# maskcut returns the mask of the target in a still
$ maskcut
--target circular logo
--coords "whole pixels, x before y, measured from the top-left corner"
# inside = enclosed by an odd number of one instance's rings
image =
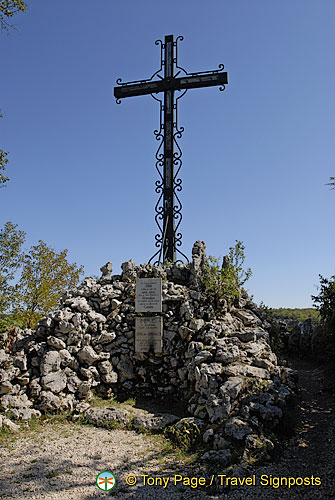
[[[96,478],[96,484],[98,488],[104,491],[112,490],[115,486],[116,482],[115,476],[109,471],[103,471],[98,474]]]

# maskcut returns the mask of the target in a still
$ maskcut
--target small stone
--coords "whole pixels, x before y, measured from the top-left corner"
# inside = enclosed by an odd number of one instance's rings
[[[0,382],[0,396],[6,394],[11,393],[13,390],[13,385],[8,381],[3,381],[5,382]]]
[[[99,360],[100,359],[99,355],[95,352],[91,346],[86,346],[77,353],[77,357],[82,361],[90,365]]]
[[[36,397],[41,393],[42,388],[37,379],[35,379],[30,382],[29,387],[30,391],[30,395],[35,398]]]
[[[125,380],[129,380],[134,378],[135,376],[132,365],[131,365],[129,361],[128,361],[124,359],[118,363],[117,368],[119,372],[120,376],[120,382],[124,382]]]
[[[143,429],[143,428],[147,430],[156,431],[161,430],[168,426],[176,423],[179,419],[179,417],[171,414],[162,414],[158,416],[150,413],[144,414],[136,414],[132,422],[134,428]]]
[[[232,400],[235,400],[240,392],[243,386],[243,379],[239,377],[230,377],[220,388],[220,392],[223,396],[223,394],[227,394]]]
[[[240,352],[238,347],[233,345],[232,346],[228,346],[223,350],[221,349],[217,350],[216,356],[215,357],[216,361],[218,361],[226,364],[231,363],[239,359],[240,356]]]
[[[90,390],[92,385],[91,382],[87,381],[83,381],[85,382],[81,382],[77,390],[77,392],[79,399],[83,399],[86,397]]]
[[[57,338],[53,336],[50,336],[47,340],[47,344],[55,349],[59,350],[64,349],[66,348],[66,344],[62,340]]]
[[[206,445],[207,444],[213,439],[214,434],[214,430],[211,428],[205,431],[203,435],[203,441]]]
[[[71,306],[71,308],[80,312],[86,312],[90,311],[90,306],[89,306],[85,297],[77,297],[75,298],[71,298],[66,300],[65,303],[66,304]]]
[[[42,391],[40,397],[39,408],[44,411],[51,412],[56,411],[61,409],[61,402],[60,398],[51,392],[49,391]]]
[[[66,367],[71,365],[72,362],[73,364],[74,359],[71,355],[68,350],[64,349],[61,349],[59,352],[61,359],[61,365],[62,367]]]
[[[14,357],[14,363],[13,361],[14,366],[18,368],[22,371],[26,371],[27,369],[27,359],[26,355],[18,355]]]
[[[229,444],[224,437],[219,434],[215,434],[213,442],[213,449],[216,450],[222,450],[227,449],[227,448]]]
[[[103,383],[110,385],[117,383],[118,379],[118,374],[113,371],[110,372],[101,376]]]
[[[252,311],[248,311],[239,309],[235,309],[234,313],[238,318],[242,320],[244,325],[246,326],[255,325],[261,325],[261,321]]]
[[[243,342],[248,342],[253,341],[253,343],[256,339],[256,336],[254,332],[255,331],[246,331],[242,332],[235,332],[231,335],[233,335]]]
[[[6,417],[0,416],[1,420],[0,421],[0,427],[4,427],[8,428],[11,432],[19,432],[20,428],[19,425],[16,424]]]
[[[100,269],[102,273],[102,277],[106,279],[110,279],[113,268],[112,262],[107,262],[107,263],[100,268]]]
[[[60,355],[58,351],[49,351],[44,355],[42,359],[40,371],[41,371],[41,375],[44,376],[51,372],[56,371],[58,371],[60,367],[61,359]]]
[[[105,316],[92,310],[90,311],[89,311],[87,315],[88,319],[92,322],[101,323],[105,323],[107,320]]]
[[[97,342],[102,344],[106,344],[111,342],[115,340],[116,336],[115,332],[111,332],[103,331],[99,337],[98,336]]]
[[[187,358],[191,358],[197,354],[197,353],[203,349],[204,345],[204,344],[200,342],[195,342],[193,341],[189,343],[188,348],[185,354],[186,359]]]
[[[183,340],[189,340],[192,336],[194,334],[194,330],[186,326],[183,326],[183,325],[178,328],[178,332]],[[173,336],[174,337],[175,335],[175,331]]]
[[[89,408],[84,414],[87,422],[95,425],[99,427],[108,427],[112,422],[116,422],[125,425],[130,421],[131,413],[123,409],[119,408],[114,409],[110,408]]]
[[[66,375],[61,371],[57,371],[59,372],[52,372],[41,378],[41,384],[44,389],[49,390],[54,393],[58,393],[60,392],[66,387],[67,381]]]
[[[202,319],[192,319],[189,323],[189,327],[191,330],[198,331],[205,325],[205,321]]]
[[[229,436],[233,437],[234,439],[241,440],[245,438],[245,436],[252,433],[252,429],[249,427],[247,423],[235,417],[232,417],[226,424],[225,429],[225,433]]]
[[[230,449],[226,449],[228,450],[211,450],[207,452],[201,457],[201,461],[206,462],[219,462],[223,465],[227,465],[229,462],[231,457],[231,453]]]

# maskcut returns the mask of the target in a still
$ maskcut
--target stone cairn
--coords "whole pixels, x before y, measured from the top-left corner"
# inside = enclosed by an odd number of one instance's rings
[[[295,390],[296,374],[288,368],[277,365],[277,357],[271,349],[268,329],[270,325],[260,319],[258,308],[246,294],[232,304],[221,298],[218,311],[202,284],[201,277],[206,263],[205,244],[197,240],[192,251],[192,262],[190,266],[167,266],[157,267],[147,264],[136,266],[133,260],[123,263],[121,275],[112,275],[112,266],[110,262],[101,268],[102,278],[87,278],[75,289],[68,291],[63,295],[59,309],[42,319],[35,330],[15,330],[14,335],[0,334],[0,424],[15,430],[18,426],[11,420],[27,420],[45,413],[68,411],[77,419],[79,415],[88,422],[102,425],[115,420],[123,425],[130,424],[134,428],[147,428],[155,431],[165,429],[172,435],[185,432],[201,441],[208,451],[203,455],[203,460],[220,462],[227,465],[269,452],[274,445],[267,436],[276,429]],[[135,279],[146,277],[162,277],[163,323],[163,354],[135,353]],[[136,395],[184,402],[187,413],[185,418],[165,413],[133,414],[125,409],[90,407],[93,393],[105,398],[131,397]]]

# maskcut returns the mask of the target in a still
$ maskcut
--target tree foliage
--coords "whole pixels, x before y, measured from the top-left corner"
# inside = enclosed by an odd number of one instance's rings
[[[11,284],[21,264],[23,259],[22,246],[25,240],[25,233],[22,231],[17,229],[17,225],[15,225],[10,222],[6,222],[3,228],[0,232],[0,314],[6,311],[10,305],[11,299],[15,294],[15,287]]]
[[[243,267],[245,259],[245,252],[244,254],[245,247],[241,241],[235,240],[235,246],[229,248],[229,253],[228,255],[229,263],[232,267],[236,275],[237,284],[240,289],[251,276],[252,272],[250,268],[244,270]]]
[[[9,178],[4,176],[1,171],[4,171],[8,162],[8,157],[7,159],[8,152],[6,152],[1,149],[0,150],[0,188],[5,186],[5,184],[9,179]],[[0,112],[0,118],[2,118],[3,117],[1,111]]]
[[[335,189],[335,177],[330,177],[329,181],[330,179],[330,182],[326,184],[333,187],[330,188],[332,189]]]
[[[320,318],[320,314],[316,309],[312,308],[271,308],[268,310],[272,312],[272,317],[281,320],[288,322],[289,326],[293,326],[295,324],[303,322],[310,317],[313,325],[316,326],[319,322]]]
[[[43,241],[39,241],[38,245],[32,246],[29,252],[23,252],[22,247],[25,240],[25,233],[17,228],[17,226],[8,221],[0,232],[0,330],[9,325],[16,325],[22,327],[34,327],[40,318],[56,307],[63,292],[68,288],[75,286],[78,282],[80,276],[83,272],[83,267],[73,263],[69,263],[67,259],[67,249],[58,253],[52,248],[47,246]]]
[[[23,256],[23,264],[21,276],[17,286],[16,305],[15,309],[20,318],[21,322],[28,327],[34,326],[41,317],[45,315],[58,305],[59,300],[65,289],[73,287],[77,284],[80,276],[83,272],[83,266],[77,266],[77,263],[70,264],[67,259],[67,249],[57,253],[53,248],[49,248],[44,242],[40,240],[38,245],[32,246],[29,252]]]
[[[21,0],[0,0],[0,21],[1,29],[8,30],[14,26],[9,23],[9,21],[15,14],[19,12],[23,12],[27,10],[27,6],[25,2]]]
[[[333,323],[335,327],[335,275],[331,276],[329,279],[325,278],[321,275],[319,275],[320,281],[320,292],[318,296],[312,296],[313,301],[317,304],[317,309],[318,309],[323,323]]]
[[[331,276],[329,279],[325,278],[321,275],[319,275],[320,281],[320,294],[312,297],[320,314],[322,330],[325,344],[330,356],[335,356],[335,275]]]
[[[5,186],[6,182],[10,181],[9,180],[9,178],[5,176],[1,173],[1,171],[4,171],[8,161],[7,157],[8,153],[0,149],[0,184],[0,188]]]
[[[27,6],[25,2],[21,0],[0,0],[0,23],[1,29],[8,31],[9,29],[15,27],[8,21],[18,12],[23,12],[27,10]],[[8,152],[0,149],[0,188],[5,186],[6,182],[8,182],[9,178],[3,175],[2,171],[4,171],[8,162],[8,157],[7,159]],[[2,118],[1,110],[0,112],[0,118]]]
[[[204,269],[203,278],[203,283],[207,291],[213,295],[219,300],[223,298],[229,299],[233,299],[240,296],[245,282],[249,279],[252,274],[251,268],[245,269],[243,268],[245,257],[244,251],[245,247],[241,241],[236,240],[234,247],[229,247],[229,254],[223,258],[221,266],[218,258],[211,256],[209,257]]]

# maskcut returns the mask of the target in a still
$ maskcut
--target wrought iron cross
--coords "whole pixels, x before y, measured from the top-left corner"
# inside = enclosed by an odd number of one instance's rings
[[[156,40],[155,44],[161,46],[161,67],[149,79],[127,82],[123,82],[120,78],[116,82],[119,86],[114,88],[114,95],[118,104],[123,98],[149,94],[160,103],[160,129],[153,132],[160,143],[156,155],[156,168],[160,178],[155,184],[159,198],[155,207],[156,214],[155,219],[160,232],[155,237],[155,245],[158,251],[150,258],[149,263],[157,256],[156,264],[169,261],[176,262],[176,251],[187,258],[177,247],[181,246],[182,233],[177,232],[182,219],[182,205],[177,193],[182,190],[182,181],[178,176],[182,163],[181,157],[182,153],[177,141],[182,135],[184,128],[178,126],[178,100],[191,88],[207,87],[220,85],[220,90],[224,90],[224,86],[228,83],[227,73],[223,72],[224,66],[220,63],[217,70],[193,73],[189,73],[178,65],[178,42],[183,40],[183,36],[178,36],[174,42],[174,35],[165,36],[165,43],[160,40]],[[164,93],[164,102],[153,94]],[[175,98],[175,91],[183,91],[179,97]],[[184,76],[176,78],[182,71]],[[164,68],[164,77],[162,74]]]

